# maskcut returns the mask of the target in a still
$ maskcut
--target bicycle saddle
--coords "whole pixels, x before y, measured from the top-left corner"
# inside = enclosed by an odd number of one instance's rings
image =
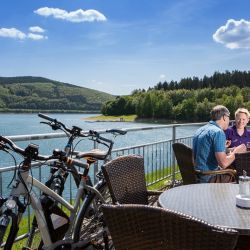
[[[93,149],[93,150],[86,152],[79,152],[76,157],[77,158],[87,158],[89,157],[94,158],[99,160],[103,160],[107,157],[108,151],[104,151],[99,149]]]

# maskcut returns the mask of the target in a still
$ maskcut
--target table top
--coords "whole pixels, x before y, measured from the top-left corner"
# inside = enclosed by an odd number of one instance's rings
[[[204,220],[210,224],[225,227],[233,228],[239,231],[240,234],[250,235],[250,209],[243,209],[236,206],[236,196],[239,191],[239,184],[225,184],[221,183],[215,184],[208,184],[196,184],[179,186],[163,192],[160,196],[158,202],[161,207],[179,212]]]

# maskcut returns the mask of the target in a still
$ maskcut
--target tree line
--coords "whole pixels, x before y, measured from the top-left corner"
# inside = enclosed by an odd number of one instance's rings
[[[160,82],[153,87],[154,88],[149,88],[149,90],[154,89],[159,90],[163,89],[164,90],[187,89],[213,88],[220,88],[235,85],[241,88],[244,87],[250,87],[250,71],[240,71],[236,70],[231,72],[229,71],[225,71],[224,73],[216,72],[210,77],[206,76],[206,75],[202,78],[195,77],[191,78],[192,77],[182,78],[179,82],[175,81],[167,82],[168,81]]]
[[[119,96],[105,103],[102,108],[102,113],[105,115],[115,115],[136,114],[138,118],[161,119],[165,119],[171,121],[187,121],[191,122],[198,121],[204,121],[210,119],[210,111],[212,107],[218,104],[225,105],[230,111],[232,120],[236,108],[243,107],[250,109],[250,72],[244,72],[234,71],[222,73],[215,72],[212,77],[205,77],[202,79],[197,80],[197,78],[182,80],[178,83],[171,85],[171,83],[159,83],[154,87],[147,90],[135,90],[130,96]],[[204,79],[208,83],[207,85],[204,85]]]

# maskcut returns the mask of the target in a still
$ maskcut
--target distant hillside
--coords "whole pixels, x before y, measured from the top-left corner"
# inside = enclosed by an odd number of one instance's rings
[[[60,111],[64,112],[67,111],[91,111],[96,112],[100,111],[102,104],[114,98],[112,95],[92,89],[81,87],[67,83],[60,82],[41,77],[25,76],[20,77],[0,77],[0,111],[9,111],[13,110],[16,111],[20,110],[25,111],[35,110]]]

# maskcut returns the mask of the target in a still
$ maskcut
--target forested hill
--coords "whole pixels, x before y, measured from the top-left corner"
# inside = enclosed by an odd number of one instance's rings
[[[231,72],[227,71],[224,73],[215,72],[211,77],[205,76],[200,79],[198,77],[188,78],[184,78],[177,82],[161,82],[152,87],[147,90],[142,89],[134,90],[132,94],[128,96],[121,96],[105,103],[102,109],[102,113],[106,115],[113,115],[136,114],[138,118],[145,118],[154,120],[161,119],[165,119],[169,121],[185,121],[189,122],[200,121],[206,121],[210,119],[210,111],[212,107],[219,104],[224,105],[230,110],[231,115],[231,119],[234,119],[234,113],[238,107],[244,107],[250,109],[250,71],[233,71]]]
[[[102,104],[114,98],[112,95],[106,93],[91,89],[77,86],[72,84],[60,82],[41,77],[25,76],[20,77],[0,77],[0,111],[31,111],[42,110],[60,112],[73,112],[75,111],[96,112],[100,111]]]
[[[166,90],[185,89],[189,89],[212,88],[217,88],[228,87],[234,85],[235,85],[242,88],[243,87],[250,87],[250,71],[240,71],[236,70],[231,72],[227,71],[222,73],[218,72],[216,72],[211,76],[206,76],[206,74],[203,78],[193,77],[182,78],[179,82],[175,81],[167,82],[168,81],[160,82],[154,86],[153,89],[162,90],[162,89]],[[150,90],[153,88],[148,88]]]

